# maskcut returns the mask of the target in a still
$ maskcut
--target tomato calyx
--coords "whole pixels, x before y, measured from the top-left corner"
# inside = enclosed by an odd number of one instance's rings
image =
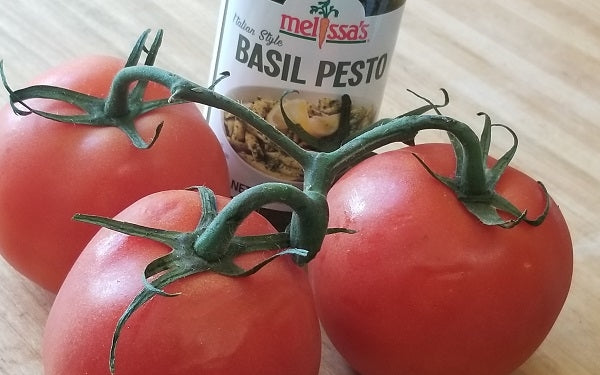
[[[9,95],[9,101],[14,113],[20,116],[25,116],[33,114],[56,121],[84,125],[101,127],[112,126],[117,127],[126,134],[134,146],[141,149],[150,148],[159,137],[163,124],[157,124],[154,136],[148,141],[144,140],[134,126],[134,120],[143,114],[164,106],[181,103],[171,98],[144,101],[143,97],[149,81],[141,80],[130,90],[123,93],[109,94],[107,98],[102,98],[59,87],[47,85],[36,85],[17,90],[11,89],[5,76],[2,62],[0,60],[0,75],[3,84]],[[146,30],[137,41],[126,62],[125,67],[132,67],[138,64],[143,52],[148,53],[143,65],[150,66],[154,64],[162,39],[163,31],[159,29],[149,50],[144,46],[151,30]],[[31,99],[44,99],[60,101],[68,103],[83,111],[83,114],[71,115],[57,114],[35,109],[26,102]]]
[[[462,142],[450,129],[448,132],[456,158],[456,172],[453,178],[443,176],[435,172],[417,155],[413,154],[417,159],[432,176],[455,192],[458,198],[470,212],[478,218],[483,224],[499,226],[505,228],[510,228],[522,222],[536,226],[541,224],[547,215],[550,207],[550,200],[545,185],[537,181],[545,196],[545,206],[543,212],[535,218],[531,219],[527,217],[527,210],[520,211],[517,207],[496,192],[495,188],[500,178],[508,166],[517,150],[518,142],[518,136],[506,125],[492,123],[490,117],[485,113],[481,112],[477,114],[485,117],[484,127],[479,142]],[[507,152],[497,160],[493,166],[487,168],[487,163],[491,141],[491,135],[493,127],[500,127],[509,132],[513,139],[513,144]],[[500,211],[510,215],[511,219],[502,219]],[[470,174],[470,169],[477,172]]]

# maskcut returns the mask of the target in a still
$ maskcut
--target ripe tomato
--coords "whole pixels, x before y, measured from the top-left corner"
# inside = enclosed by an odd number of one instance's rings
[[[446,176],[453,175],[455,163],[452,148],[444,144],[426,144],[373,156],[352,169],[335,184],[327,197],[331,208],[330,226],[356,229],[356,234],[336,234],[327,237],[320,252],[308,266],[318,312],[325,330],[338,350],[361,375],[413,374],[418,375],[507,375],[526,360],[540,344],[554,324],[568,293],[572,272],[572,246],[567,226],[557,205],[552,201],[547,219],[538,228],[522,223],[511,229],[484,226],[462,206],[452,191],[432,177],[411,153],[416,153],[436,172]],[[525,174],[509,167],[497,184],[497,192],[534,217],[544,210],[545,196],[537,183]]]
[[[155,296],[132,315],[121,333],[116,352],[116,374],[125,375],[186,375],[190,374],[217,375],[255,374],[260,375],[316,375],[319,369],[321,343],[319,326],[306,273],[287,257],[280,257],[250,277],[234,278],[207,272],[181,279],[165,288],[168,293],[182,292],[176,297]],[[145,266],[152,260],[170,251],[165,245],[149,240],[128,236],[102,228],[84,250],[69,273],[54,302],[48,319],[43,342],[43,362],[46,375],[83,374],[97,375],[108,374],[109,346],[117,320],[134,297],[143,288],[142,277]],[[200,216],[200,201],[197,193],[189,191],[163,191],[143,198],[121,212],[115,219],[168,230],[187,231],[194,229]],[[238,235],[273,233],[274,229],[262,216],[253,213],[239,228]],[[269,251],[243,255],[237,263],[248,268],[273,253]],[[219,210],[227,199],[218,197]]]
[[[134,124],[145,140],[151,140],[159,123],[164,122],[163,130],[152,148],[145,150],[136,149],[123,132],[113,127],[95,127],[56,122],[34,115],[19,118],[7,104],[0,112],[0,226],[0,252],[12,266],[24,275],[48,290],[56,292],[77,256],[98,229],[92,225],[73,222],[71,218],[76,212],[87,212],[111,217],[139,198],[156,191],[205,184],[219,194],[228,194],[228,173],[223,153],[217,140],[194,103],[160,108],[139,117]],[[32,84],[46,84],[68,88],[99,97],[105,97],[113,77],[125,62],[117,58],[98,56],[90,56],[59,66],[35,80]],[[74,108],[62,102],[36,99],[27,101],[33,108],[59,114],[74,114]],[[167,88],[151,83],[147,90],[146,99],[156,99],[170,96]]]

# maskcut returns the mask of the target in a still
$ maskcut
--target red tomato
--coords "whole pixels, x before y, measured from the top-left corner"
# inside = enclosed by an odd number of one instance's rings
[[[228,194],[228,173],[223,153],[217,140],[194,103],[157,109],[138,118],[135,125],[146,141],[153,137],[157,125],[164,121],[162,133],[151,149],[144,150],[136,149],[123,132],[113,127],[100,128],[56,122],[34,115],[23,117],[16,116],[7,104],[0,112],[0,223],[0,252],[14,268],[46,289],[56,292],[77,256],[98,229],[92,225],[73,222],[70,218],[79,211],[111,217],[141,197],[160,190],[185,188],[194,185],[206,185],[219,194]],[[109,57],[92,56],[65,64],[50,71],[32,83],[64,87],[105,98],[113,77],[124,64],[122,60]],[[36,109],[62,114],[74,113],[74,108],[68,104],[47,100],[29,100],[29,104]],[[152,83],[147,90],[147,99],[168,98],[168,89]]]
[[[116,352],[116,375],[187,375],[191,374],[216,375],[316,375],[319,369],[321,343],[319,326],[306,273],[287,257],[280,257],[250,277],[233,278],[211,273],[201,273],[179,280],[164,289],[169,292],[182,292],[176,297],[156,296],[134,313],[121,333]],[[109,346],[117,320],[132,299],[143,287],[142,276],[145,266],[152,260],[170,251],[159,242],[128,236],[102,228],[84,250],[68,275],[50,311],[43,342],[43,362],[46,375],[85,374],[93,375],[108,374]],[[141,199],[118,215],[116,219],[167,230],[188,231],[194,229],[200,216],[200,201],[197,193],[189,191],[166,191],[153,194]],[[239,228],[238,235],[271,233],[275,230],[262,216],[253,213]],[[244,255],[237,263],[249,267],[273,253],[269,251]],[[226,198],[218,198],[219,209],[226,203]]]
[[[318,312],[325,330],[338,350],[361,375],[440,375],[507,375],[523,363],[541,343],[555,322],[569,290],[572,271],[572,246],[567,225],[554,201],[545,222],[537,228],[523,223],[511,229],[484,226],[462,206],[452,191],[431,176],[411,153],[416,153],[436,172],[449,177],[454,173],[455,160],[450,145],[427,144],[373,156],[352,169],[337,182],[328,195],[331,213],[329,226],[358,230],[355,234],[328,235],[319,254],[308,266]],[[537,182],[517,170],[509,168],[498,183],[497,191],[521,209],[527,208],[532,219],[544,210],[545,197]]]

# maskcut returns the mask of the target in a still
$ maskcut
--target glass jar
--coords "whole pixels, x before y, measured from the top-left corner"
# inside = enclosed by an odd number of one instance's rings
[[[278,102],[286,90],[295,90],[299,93],[285,96],[283,108],[286,114],[313,137],[326,137],[335,132],[340,113],[342,94],[348,94],[352,101],[351,128],[357,130],[370,124],[376,120],[393,54],[405,0],[286,0],[221,0],[221,14],[215,47],[211,78],[213,83],[223,71],[228,71],[231,75],[217,84],[214,90],[242,102],[293,139],[298,138],[286,127]],[[207,120],[221,142],[227,158],[231,176],[231,195],[236,195],[248,188],[264,182],[273,181],[288,183],[302,187],[303,169],[292,159],[249,126],[232,115],[209,107],[206,113]],[[281,230],[289,221],[289,208],[281,204],[270,204],[260,212]]]

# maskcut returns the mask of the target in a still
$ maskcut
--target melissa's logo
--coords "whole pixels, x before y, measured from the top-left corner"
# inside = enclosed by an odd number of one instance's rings
[[[323,47],[324,43],[365,43],[368,39],[368,26],[363,19],[358,23],[338,23],[331,21],[339,16],[339,11],[331,4],[331,0],[320,1],[315,5],[310,6],[309,15],[316,15],[313,17],[302,18],[287,14],[281,14],[280,32],[290,36],[317,41],[319,48]]]

